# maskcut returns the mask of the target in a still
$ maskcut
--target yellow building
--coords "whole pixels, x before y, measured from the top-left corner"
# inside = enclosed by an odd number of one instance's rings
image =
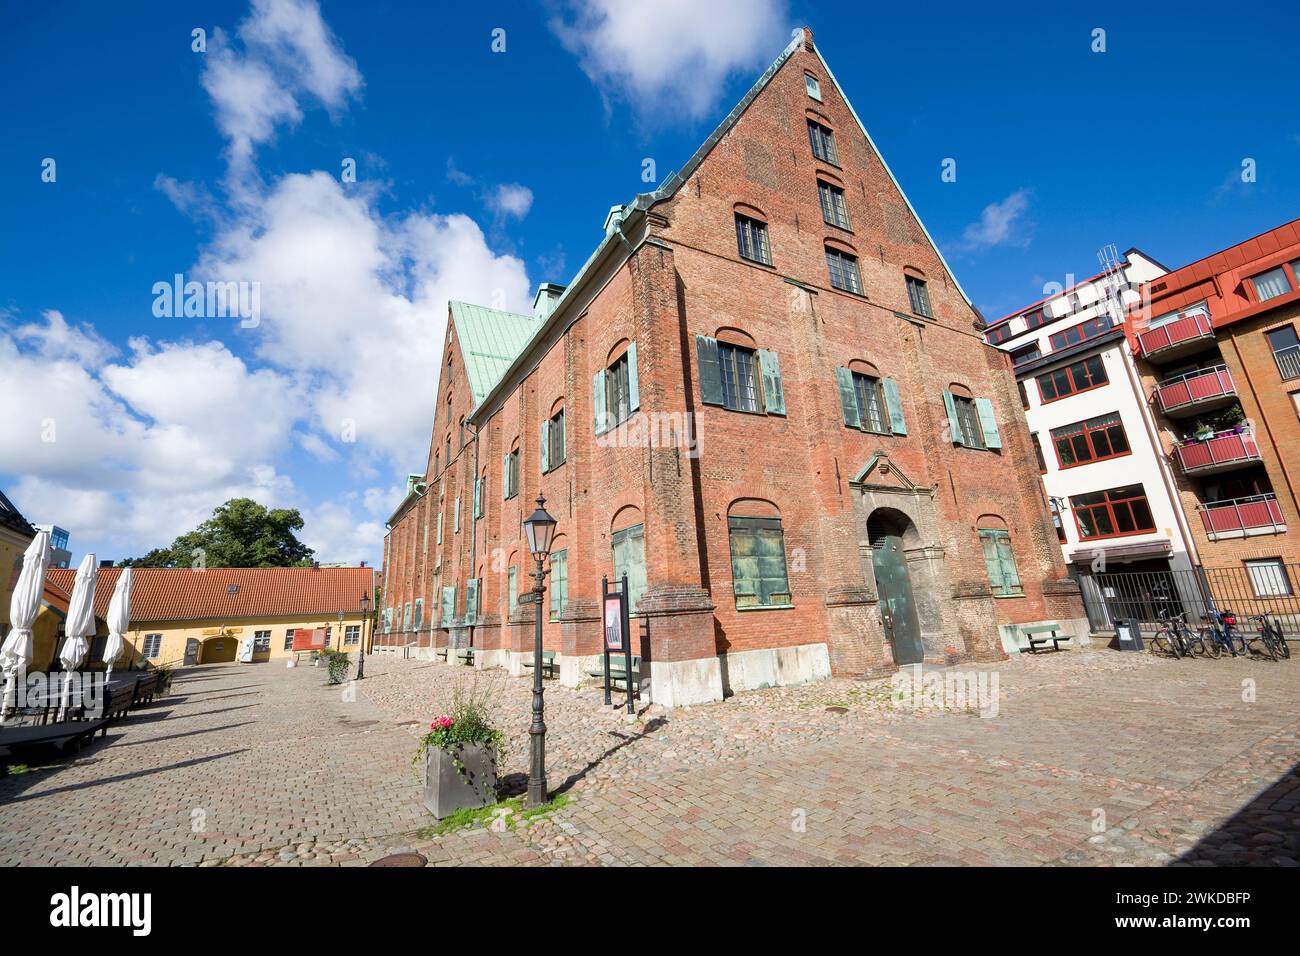
[[[35,535],[36,531],[2,492],[0,492],[0,639],[7,636],[10,624],[9,612],[13,588],[23,555]]]
[[[254,639],[253,663],[291,658],[295,633],[318,629],[325,630],[329,648],[355,652],[364,638],[368,649],[371,641],[368,625],[362,628],[361,596],[373,597],[372,568],[282,568],[134,569],[130,630],[125,636],[128,648],[115,666],[170,665],[177,666],[235,661],[245,639]],[[71,568],[48,571],[45,599],[34,629],[33,670],[44,670],[54,658],[63,635],[63,620],[76,573]],[[97,620],[97,637],[91,646],[90,667],[100,663],[107,630],[103,622],[120,569],[99,570],[94,607]]]

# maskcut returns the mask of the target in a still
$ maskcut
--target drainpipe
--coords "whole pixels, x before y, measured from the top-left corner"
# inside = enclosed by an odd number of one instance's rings
[[[1188,554],[1195,568],[1202,563],[1189,527],[1186,516],[1157,432],[1154,423],[1154,414],[1137,378],[1135,364],[1126,341],[1121,344],[1121,354],[1128,382],[1140,409],[1144,412],[1142,416],[1148,438],[1156,452],[1157,466],[1167,495],[1173,508],[1176,523]]]
[[[474,497],[471,493],[470,536],[470,563],[469,570],[471,579],[475,576],[476,552],[477,513],[474,504]],[[473,487],[478,487],[479,477],[479,429],[471,423],[473,439],[473,456],[472,475]],[[473,646],[474,633],[477,628],[477,610],[474,617],[475,622],[470,628],[470,645]],[[486,486],[479,489],[478,497],[481,504],[487,492]],[[475,592],[476,602],[481,606],[483,601],[477,590],[482,586],[481,581]]]

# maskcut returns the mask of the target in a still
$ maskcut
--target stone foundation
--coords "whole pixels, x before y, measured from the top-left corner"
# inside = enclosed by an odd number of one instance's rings
[[[724,693],[728,694],[767,687],[787,686],[825,679],[831,676],[830,654],[826,644],[818,643],[788,647],[726,653],[719,656]]]

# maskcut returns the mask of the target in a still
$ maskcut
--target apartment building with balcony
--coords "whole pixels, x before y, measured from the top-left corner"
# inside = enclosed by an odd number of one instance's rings
[[[1173,472],[1161,445],[1124,328],[1125,315],[1139,300],[1139,287],[1166,274],[1164,266],[1135,248],[1120,257],[1103,249],[1104,271],[989,324],[984,337],[1011,356],[1043,486],[1067,567],[1082,589],[1094,631],[1112,627],[1098,574],[1109,572],[1143,572],[1177,587],[1188,575],[1164,573],[1190,571],[1197,563],[1195,540],[1179,502]]]
[[[1164,448],[1173,466],[1179,500],[1190,519],[1202,565],[1207,569],[1244,568],[1256,588],[1292,590],[1285,566],[1300,560],[1293,530],[1299,518],[1294,480],[1300,454],[1300,343],[1295,326],[1300,315],[1300,220],[1295,220],[1151,280],[1143,288],[1140,303],[1128,313],[1128,333]]]

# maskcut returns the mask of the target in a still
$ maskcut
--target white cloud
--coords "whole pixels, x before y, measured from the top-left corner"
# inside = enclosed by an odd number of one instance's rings
[[[294,173],[264,184],[254,164],[254,151],[312,105],[341,110],[362,86],[362,77],[323,22],[315,2],[257,0],[237,32],[242,49],[214,30],[202,81],[213,101],[215,122],[228,141],[228,176],[224,202],[200,185],[159,174],[154,186],[184,212],[216,223],[217,232],[186,277],[260,283],[260,324],[253,328],[226,325],[231,343],[137,339],[124,356],[87,326],[72,326],[56,311],[23,325],[0,313],[0,395],[5,395],[5,414],[0,417],[0,474],[13,475],[12,498],[31,519],[56,521],[113,557],[142,553],[193,527],[230,496],[249,496],[269,506],[300,507],[308,524],[302,537],[328,561],[376,557],[383,534],[382,522],[402,496],[402,487],[379,484],[425,466],[449,297],[525,312],[530,309],[529,282],[522,260],[492,251],[479,224],[464,214],[380,214],[378,186],[343,186],[328,172]],[[315,503],[280,470],[298,448],[376,487]],[[533,195],[527,188],[513,183],[497,192],[499,217],[526,215]],[[57,440],[41,440],[50,422]]]
[[[341,500],[326,500],[303,512],[304,526],[301,536],[304,543],[315,550],[322,560],[356,562],[363,560],[373,561],[382,541],[385,531],[382,520],[359,517],[353,509],[356,496],[350,493]]]
[[[0,473],[19,476],[10,496],[30,520],[54,522],[75,530],[79,540],[117,549],[104,557],[119,557],[165,543],[209,515],[215,505],[236,495],[250,495],[269,505],[291,494],[292,485],[269,463],[276,448],[286,441],[295,406],[281,400],[294,389],[291,381],[270,370],[252,370],[218,343],[153,345],[134,341],[130,358],[106,365],[109,354],[96,340],[72,330],[60,314],[47,311],[42,321],[0,331],[0,394],[5,395],[6,413],[0,420]]]
[[[714,106],[727,78],[773,59],[790,37],[785,0],[661,0],[655,3],[637,3],[624,0],[570,0],[568,17],[552,19],[551,27],[566,48],[577,55],[584,71],[598,88],[626,98],[645,115],[657,117],[685,116],[697,120]]]
[[[1003,200],[989,204],[982,211],[979,219],[964,228],[961,239],[951,247],[954,254],[967,254],[1005,245],[1027,247],[1030,241],[1029,231],[1032,224],[1028,222],[1026,215],[1030,207],[1031,191],[1025,187],[1012,193]]]
[[[287,175],[273,186],[262,207],[220,234],[195,269],[198,276],[235,277],[260,283],[262,323],[250,333],[259,358],[280,368],[308,375],[313,383],[306,397],[313,423],[322,437],[337,443],[346,427],[354,430],[357,444],[391,457],[403,471],[423,466],[445,333],[448,299],[458,298],[523,312],[530,308],[529,282],[523,261],[491,251],[479,226],[467,216],[412,213],[403,217],[383,218],[364,189],[347,195],[334,177],[319,173]]]
[[[206,56],[202,83],[214,103],[218,128],[228,139],[233,183],[248,175],[255,147],[272,139],[279,125],[299,123],[303,115],[302,99],[310,97],[334,113],[362,88],[362,77],[354,61],[347,56],[320,16],[319,6],[312,0],[253,0],[251,12],[237,30],[243,49],[237,49],[223,29],[214,29]]]
[[[490,193],[487,201],[488,205],[499,217],[507,218],[523,219],[530,210],[533,200],[533,194],[531,190],[517,183],[499,185]]]

